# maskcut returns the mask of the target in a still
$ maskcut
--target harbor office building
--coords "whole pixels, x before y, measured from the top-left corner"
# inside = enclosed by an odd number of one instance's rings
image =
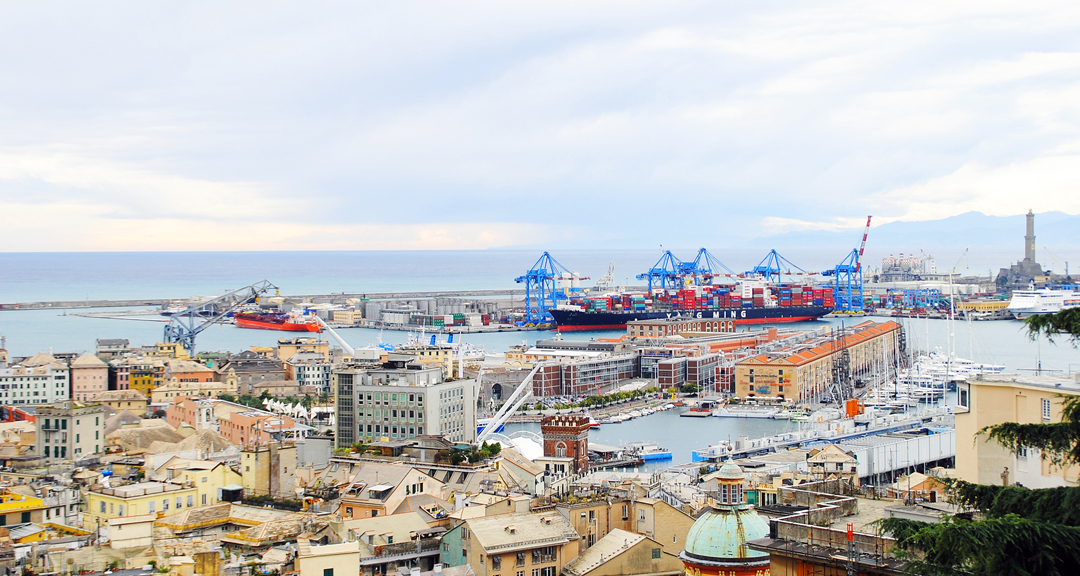
[[[844,330],[835,337],[825,337],[809,340],[779,351],[757,355],[735,362],[735,394],[741,398],[768,397],[803,401],[827,391],[833,382],[834,362],[845,352],[852,376],[856,379],[868,376],[884,363],[892,364],[901,352],[902,326],[892,321],[877,323],[869,321]]]
[[[476,411],[477,383],[472,379],[444,381],[442,367],[428,367],[407,357],[397,361],[392,360],[380,367],[347,367],[333,371],[334,388],[336,392],[336,448],[346,448],[357,442],[373,439],[401,440],[424,435],[440,435],[453,442],[468,443],[476,439]]]

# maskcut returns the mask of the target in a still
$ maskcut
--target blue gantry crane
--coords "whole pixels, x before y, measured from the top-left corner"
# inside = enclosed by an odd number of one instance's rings
[[[695,283],[700,283],[711,284],[714,278],[718,276],[731,277],[739,276],[719,260],[705,248],[701,248],[692,264],[695,278]]]
[[[664,289],[677,288],[681,285],[681,278],[688,265],[694,267],[694,263],[685,263],[673,255],[670,250],[666,250],[656,264],[646,272],[635,276],[639,280],[646,280],[648,284],[648,291],[652,292],[654,288]]]
[[[771,282],[778,284],[782,282],[782,276],[809,275],[806,271],[791,262],[781,255],[773,248],[759,264],[752,269],[746,272],[746,276],[760,276]]]
[[[868,216],[860,247],[851,251],[835,268],[821,272],[825,276],[834,276],[832,283],[835,301],[834,310],[849,313],[860,313],[864,311],[863,275],[861,269],[861,259],[863,255],[872,217]]]
[[[238,309],[245,305],[257,302],[260,296],[272,290],[277,291],[277,287],[268,281],[264,280],[227,293],[207,301],[191,303],[179,312],[172,314],[164,330],[164,342],[169,343],[180,343],[187,351],[189,355],[194,355],[196,335],[215,323],[219,322]]]
[[[559,299],[565,299],[566,295],[557,291],[556,286],[556,280],[584,280],[588,277],[580,277],[574,272],[564,267],[545,251],[532,268],[527,271],[525,275],[515,278],[515,282],[525,284],[526,293],[525,304],[526,309],[525,322],[535,324],[551,323],[553,320],[547,311],[556,307]]]
[[[679,288],[689,283],[699,285],[712,283],[713,278],[717,276],[734,277],[738,275],[725,265],[705,248],[701,248],[693,261],[683,261],[673,255],[670,251],[666,251],[657,262],[648,272],[637,275],[637,279],[647,281],[650,293],[655,288],[663,289],[674,288]]]

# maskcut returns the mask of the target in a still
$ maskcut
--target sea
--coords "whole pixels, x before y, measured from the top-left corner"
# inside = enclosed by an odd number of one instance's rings
[[[217,294],[264,279],[272,281],[284,295],[519,288],[514,279],[532,268],[541,254],[525,250],[482,251],[338,252],[0,253],[0,303],[59,300],[164,298],[179,299]],[[962,321],[903,319],[909,348],[949,351],[976,361],[1005,365],[1007,373],[1080,373],[1080,352],[1067,340],[1029,339],[1022,323],[1014,321]],[[26,356],[41,352],[92,352],[98,338],[127,338],[134,346],[161,342],[165,321],[149,310],[146,316],[118,319],[80,317],[73,313],[93,310],[0,310],[0,331],[11,356]],[[677,462],[689,460],[689,450],[742,435],[757,437],[790,431],[792,424],[787,421],[679,418],[674,412],[666,412],[593,431],[594,441],[610,445],[636,441],[653,441],[674,451]],[[560,263],[594,280],[614,265],[617,285],[639,285],[634,276],[654,265],[660,250],[582,251],[558,253]],[[283,333],[243,329],[228,324],[209,327],[197,336],[197,350],[240,352],[252,346],[273,346]],[[492,353],[505,352],[509,346],[554,337],[549,331],[470,334],[459,337]],[[407,332],[353,328],[338,331],[352,346],[404,343],[410,336]],[[857,323],[865,319],[836,318],[785,326],[808,329]],[[622,332],[573,332],[567,339],[617,338]],[[756,264],[762,254],[741,253],[733,266],[744,270]]]

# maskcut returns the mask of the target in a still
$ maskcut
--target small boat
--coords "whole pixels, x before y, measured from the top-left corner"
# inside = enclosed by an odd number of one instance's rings
[[[649,443],[632,443],[627,445],[631,454],[640,458],[644,461],[671,460],[673,457],[670,451],[655,444]]]

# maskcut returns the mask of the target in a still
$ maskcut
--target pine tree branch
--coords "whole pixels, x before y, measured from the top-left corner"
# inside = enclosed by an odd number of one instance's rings
[[[1080,308],[1072,308],[1051,314],[1036,314],[1025,320],[1026,328],[1031,340],[1037,340],[1040,335],[1046,336],[1050,342],[1054,343],[1054,337],[1063,334],[1069,336],[1074,347],[1080,346]]]

